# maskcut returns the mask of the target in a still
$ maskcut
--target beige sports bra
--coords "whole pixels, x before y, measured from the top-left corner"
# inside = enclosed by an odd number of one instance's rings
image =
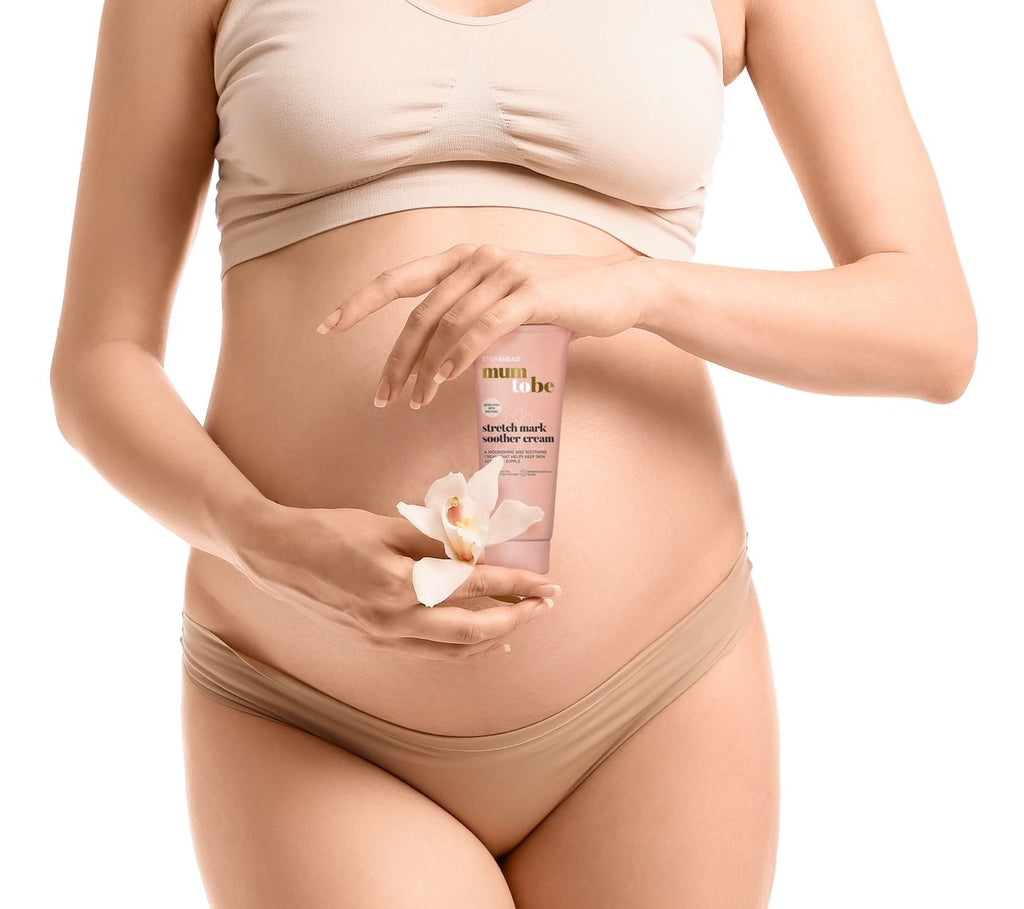
[[[713,163],[720,147],[724,94],[721,42],[711,0],[530,0],[506,12],[482,18],[453,14],[421,0],[228,0],[213,47],[218,119],[216,210],[221,236],[222,270],[332,228],[388,212],[443,206],[503,206],[552,212],[596,226],[648,256],[680,260],[692,258]]]

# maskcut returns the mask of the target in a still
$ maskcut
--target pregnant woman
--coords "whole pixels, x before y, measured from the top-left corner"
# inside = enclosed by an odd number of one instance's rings
[[[772,887],[779,818],[778,729],[771,668],[738,488],[706,362],[811,392],[955,401],[973,374],[976,319],[935,178],[905,101],[872,0],[283,0],[106,0],[52,381],[60,430],[114,486],[192,546],[184,585],[182,707],[189,807],[197,859],[212,907],[765,907]],[[396,511],[398,501],[420,503],[435,478],[478,469],[472,362],[496,337],[533,322],[572,330],[550,572],[484,564],[434,609],[418,604],[411,573],[416,560],[445,553]],[[724,89],[746,66],[835,266],[801,273],[699,265],[691,261],[722,126]],[[223,344],[204,426],[184,406],[162,368],[171,307],[216,164],[222,263]]]

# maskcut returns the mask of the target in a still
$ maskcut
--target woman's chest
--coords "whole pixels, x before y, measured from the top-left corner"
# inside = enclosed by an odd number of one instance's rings
[[[714,9],[707,0],[534,0],[474,25],[431,14],[414,0],[233,0],[218,35],[215,60],[221,133],[216,155],[230,177],[233,168],[273,193],[302,193],[363,183],[397,168],[454,160],[484,160],[515,164],[640,205],[670,209],[707,180],[719,146],[723,105],[722,58]]]

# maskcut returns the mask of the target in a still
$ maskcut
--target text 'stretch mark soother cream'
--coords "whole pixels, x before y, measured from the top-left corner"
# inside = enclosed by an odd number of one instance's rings
[[[564,388],[571,330],[557,325],[523,325],[495,341],[474,363],[480,467],[500,455],[504,462],[499,477],[499,501],[509,498],[542,507],[545,517],[511,541],[486,547],[484,560],[487,564],[524,568],[545,574],[549,569],[550,540],[552,536]]]

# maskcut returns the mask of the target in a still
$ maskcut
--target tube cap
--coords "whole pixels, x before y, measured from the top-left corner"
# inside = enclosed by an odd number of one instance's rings
[[[507,542],[485,547],[484,564],[506,567],[521,568],[539,573],[549,572],[550,540],[512,540]]]

